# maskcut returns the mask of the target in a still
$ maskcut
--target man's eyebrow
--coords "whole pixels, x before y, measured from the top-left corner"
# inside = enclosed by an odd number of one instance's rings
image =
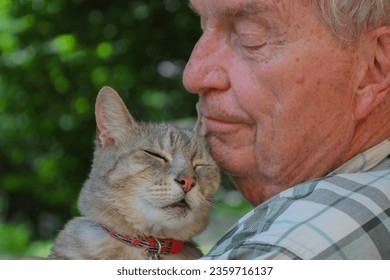
[[[255,1],[257,2],[251,2],[242,4],[235,7],[228,7],[218,12],[221,15],[225,17],[231,18],[235,18],[250,17],[256,16],[260,14],[271,15],[276,15],[277,13],[277,8],[273,5],[267,3],[261,2]]]

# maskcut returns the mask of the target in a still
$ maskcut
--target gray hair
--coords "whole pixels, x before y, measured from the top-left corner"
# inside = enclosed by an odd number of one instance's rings
[[[355,40],[359,38],[361,34],[375,28],[385,25],[390,25],[390,0],[315,0],[322,15],[329,26],[336,36],[344,40]]]

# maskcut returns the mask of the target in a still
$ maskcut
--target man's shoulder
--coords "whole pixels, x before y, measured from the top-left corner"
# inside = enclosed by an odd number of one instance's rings
[[[207,257],[214,258],[282,258],[323,259],[373,259],[390,258],[390,234],[388,229],[390,224],[390,169],[357,173],[332,175],[300,184],[283,192],[252,210],[238,222],[212,250]]]

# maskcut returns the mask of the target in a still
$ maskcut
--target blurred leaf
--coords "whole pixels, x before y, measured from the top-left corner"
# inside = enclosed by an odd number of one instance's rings
[[[29,229],[26,225],[7,224],[0,222],[0,249],[1,255],[21,255],[28,246],[30,239],[31,234]]]
[[[110,57],[113,53],[113,48],[111,43],[107,42],[102,42],[104,43],[100,43],[97,47],[97,51],[96,49],[97,54],[101,59],[105,59]]]
[[[25,249],[23,253],[23,257],[36,257],[47,258],[49,255],[53,244],[51,241],[43,240],[39,240],[41,241],[37,241],[30,243],[26,249]]]
[[[62,54],[66,53],[70,53],[75,50],[76,43],[76,39],[73,34],[61,34],[56,37],[51,41],[50,48],[53,53]]]

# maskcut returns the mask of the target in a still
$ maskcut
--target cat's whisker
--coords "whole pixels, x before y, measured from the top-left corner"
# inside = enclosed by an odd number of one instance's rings
[[[147,177],[140,175],[139,178],[143,179],[153,184],[154,185],[158,185],[158,181],[153,180]]]
[[[204,205],[204,207],[213,207],[213,200],[209,198],[204,197],[202,201],[202,205]]]

